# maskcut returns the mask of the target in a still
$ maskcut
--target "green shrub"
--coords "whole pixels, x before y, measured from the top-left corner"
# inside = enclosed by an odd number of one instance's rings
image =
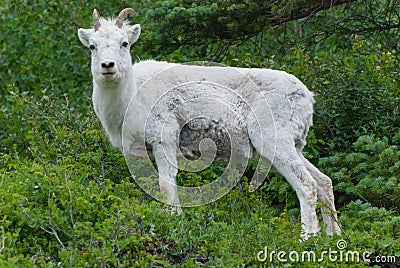
[[[344,204],[355,199],[361,199],[378,207],[385,207],[389,209],[395,209],[399,212],[400,192],[400,131],[390,140],[387,138],[377,138],[373,135],[367,136],[361,136],[354,144],[354,152],[349,154],[340,153],[331,157],[321,158],[319,162],[325,172],[333,179],[338,198],[339,203]]]

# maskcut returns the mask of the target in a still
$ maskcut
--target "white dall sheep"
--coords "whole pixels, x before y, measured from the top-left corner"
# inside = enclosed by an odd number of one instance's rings
[[[241,151],[244,157],[252,157],[254,152],[273,165],[277,171],[281,173],[295,190],[300,203],[303,233],[305,237],[320,231],[316,213],[317,197],[322,205],[322,215],[328,235],[340,234],[340,228],[337,222],[332,184],[331,179],[322,173],[302,155],[302,150],[306,143],[306,137],[312,122],[314,96],[300,80],[285,72],[267,69],[251,69],[209,66],[192,66],[153,61],[143,61],[132,65],[130,46],[137,41],[141,32],[140,24],[131,25],[124,20],[128,14],[138,15],[133,9],[128,8],[121,11],[116,19],[101,19],[96,9],[93,14],[94,27],[90,29],[78,29],[78,35],[82,43],[92,51],[93,103],[95,111],[111,141],[112,145],[132,155],[143,155],[146,149],[139,141],[144,140],[151,152],[158,167],[160,191],[166,195],[167,203],[174,205],[180,210],[180,206],[176,182],[178,154],[182,154],[190,158],[199,154],[198,144],[190,141],[206,137],[218,139],[225,130],[232,131],[231,150]],[[148,130],[145,135],[143,128],[144,124]],[[220,131],[220,126],[226,129]],[[224,144],[221,138],[220,144]]]

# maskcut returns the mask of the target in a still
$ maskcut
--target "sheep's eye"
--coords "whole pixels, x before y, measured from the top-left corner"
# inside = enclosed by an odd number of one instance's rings
[[[128,42],[124,41],[122,44],[122,46],[126,48],[128,46]]]
[[[94,45],[90,45],[89,47],[92,51],[95,50],[95,46]]]

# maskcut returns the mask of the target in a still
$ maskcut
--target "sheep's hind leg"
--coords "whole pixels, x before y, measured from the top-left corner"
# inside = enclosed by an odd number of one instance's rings
[[[300,203],[300,208],[302,228],[301,238],[304,240],[309,238],[310,236],[319,232],[320,230],[316,213],[316,204],[317,200],[316,183],[310,173],[308,172],[303,163],[294,150],[288,146],[285,148],[277,148],[277,153],[273,161],[274,166],[280,174],[282,174],[289,183],[295,190]]]
[[[317,189],[319,202],[322,204],[321,211],[324,223],[326,224],[326,233],[329,235],[337,234],[341,235],[341,230],[338,224],[335,206],[334,201],[334,195],[333,191],[332,182],[330,178],[321,172],[311,163],[299,152],[299,155],[303,162],[306,168],[311,174],[315,180],[317,184]]]
[[[163,145],[159,144],[158,146],[153,147],[153,154],[158,168],[159,178],[159,185],[163,200],[170,205],[174,206],[174,208],[180,215],[182,212],[178,195],[178,188],[176,182],[176,178],[178,169],[177,168],[176,147],[172,144],[164,144]]]
[[[300,207],[302,228],[301,239],[304,240],[308,239],[312,235],[318,233],[320,230],[316,213],[317,192],[316,187],[317,187],[316,182],[307,169],[296,151],[294,142],[292,142],[285,140],[276,140],[276,148],[271,147],[269,143],[264,144],[262,152],[259,151],[261,143],[255,135],[251,139],[254,146],[262,157],[273,163],[273,165],[278,172],[283,175],[296,192],[298,198],[300,203]]]

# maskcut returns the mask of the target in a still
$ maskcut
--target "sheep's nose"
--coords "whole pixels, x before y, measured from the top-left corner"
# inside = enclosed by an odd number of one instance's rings
[[[112,61],[106,61],[102,63],[101,62],[101,67],[106,69],[114,67],[115,63]]]

